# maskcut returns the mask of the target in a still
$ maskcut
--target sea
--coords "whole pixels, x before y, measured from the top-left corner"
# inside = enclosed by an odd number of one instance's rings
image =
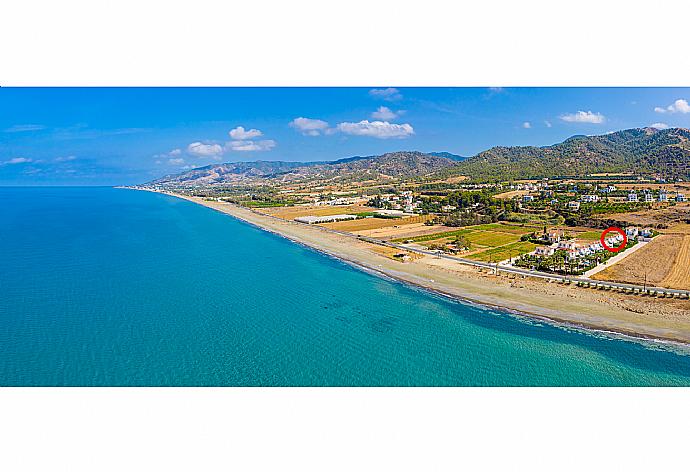
[[[690,385],[690,351],[678,346],[637,340],[562,326],[488,307],[456,301],[371,273],[208,208],[162,194],[116,188],[0,187],[0,386],[669,386]]]

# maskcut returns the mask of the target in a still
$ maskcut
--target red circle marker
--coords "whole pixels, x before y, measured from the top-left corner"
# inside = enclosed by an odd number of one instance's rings
[[[614,227],[610,227],[605,230],[601,233],[600,241],[603,247],[607,250],[611,252],[618,252],[625,248],[627,244],[627,236],[625,232],[620,228]],[[623,238],[622,243],[617,247],[611,247],[607,245],[605,241],[606,235],[611,232],[615,232],[621,234]]]

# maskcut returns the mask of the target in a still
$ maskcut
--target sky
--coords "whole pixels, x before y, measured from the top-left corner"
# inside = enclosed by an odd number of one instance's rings
[[[690,89],[666,88],[426,88],[378,87],[374,88],[0,88],[0,185],[128,185],[146,182],[158,177],[213,163],[265,160],[320,161],[406,150],[429,152],[445,151],[468,157],[494,146],[551,145],[578,134],[596,135],[623,129],[648,126],[690,128]]]

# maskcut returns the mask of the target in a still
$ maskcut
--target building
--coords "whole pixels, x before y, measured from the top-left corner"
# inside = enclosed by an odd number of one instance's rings
[[[599,196],[597,195],[582,195],[580,199],[581,199],[582,202],[590,203],[594,203],[598,202],[599,198]]]
[[[338,215],[320,216],[308,216],[298,217],[294,218],[295,221],[307,224],[318,224],[332,222],[357,219],[357,215],[345,214],[336,214]]]
[[[626,236],[631,239],[633,239],[637,237],[639,233],[639,228],[637,227],[626,227],[625,230]]]
[[[662,191],[663,192],[660,192],[658,200],[660,202],[667,202],[668,200],[668,198],[667,193]]]
[[[676,201],[679,202],[685,202],[686,200],[685,195],[681,193],[678,193],[676,196]]]
[[[568,204],[568,208],[569,210],[578,211],[580,208],[580,202],[576,201],[570,201]]]
[[[556,243],[560,242],[563,237],[564,237],[565,233],[564,231],[559,229],[560,230],[556,230],[550,231],[546,234],[546,239],[551,243]]]
[[[450,212],[454,210],[456,210],[456,206],[449,205],[445,205],[441,207],[442,212]]]
[[[554,255],[556,248],[555,248],[551,246],[537,246],[539,247],[535,248],[534,255],[537,256],[542,257],[546,257]]]
[[[653,202],[654,200],[653,196],[650,192],[646,192],[645,195],[645,202]]]
[[[638,202],[638,197],[637,193],[633,192],[632,192],[630,193],[629,193],[627,198],[628,200],[628,202]]]
[[[534,201],[534,197],[531,195],[524,195],[523,198],[522,198],[525,203]]]

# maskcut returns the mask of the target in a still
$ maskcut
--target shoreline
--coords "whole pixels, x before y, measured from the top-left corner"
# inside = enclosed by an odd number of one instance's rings
[[[509,314],[552,324],[565,328],[581,330],[591,333],[641,342],[651,342],[665,346],[671,345],[687,349],[690,345],[690,317],[681,316],[687,323],[674,323],[674,318],[670,319],[658,316],[646,317],[633,307],[627,310],[610,301],[615,298],[608,294],[609,301],[599,299],[586,289],[560,286],[559,295],[543,293],[554,283],[527,281],[523,279],[497,276],[478,275],[478,271],[456,266],[450,270],[437,260],[424,260],[420,262],[404,263],[395,261],[375,252],[372,244],[360,241],[353,234],[350,241],[344,241],[346,236],[333,234],[318,226],[306,225],[282,219],[229,203],[221,203],[174,193],[142,189],[132,189],[160,193],[192,202],[235,218],[256,227],[369,272],[451,300],[504,311]],[[573,291],[577,291],[577,297],[571,296]],[[448,277],[447,272],[452,272],[452,279]],[[536,284],[544,285],[535,289]],[[506,281],[516,282],[506,285]],[[514,288],[519,282],[522,286]]]

